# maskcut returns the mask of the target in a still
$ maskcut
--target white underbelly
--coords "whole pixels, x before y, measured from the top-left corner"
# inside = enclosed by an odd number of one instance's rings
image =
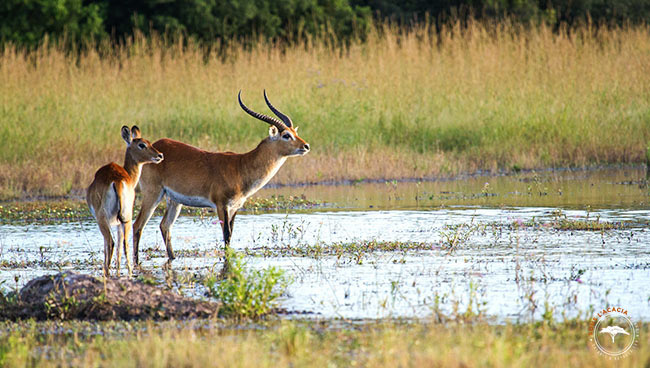
[[[176,192],[169,188],[165,187],[165,193],[168,197],[174,201],[186,206],[207,208],[211,208],[216,209],[216,206],[213,202],[206,198],[201,196],[191,196]]]
[[[227,205],[228,209],[237,210],[238,210],[242,207],[245,202],[247,198],[248,197],[241,197],[234,200],[231,200]]]

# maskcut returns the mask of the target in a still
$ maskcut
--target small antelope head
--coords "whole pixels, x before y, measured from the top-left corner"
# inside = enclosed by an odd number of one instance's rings
[[[245,112],[254,117],[271,125],[269,129],[269,139],[273,144],[279,155],[284,157],[293,156],[301,156],[307,154],[310,150],[310,145],[297,135],[298,126],[294,126],[292,121],[289,117],[278,110],[271,104],[264,89],[264,97],[267,105],[275,115],[279,117],[281,121],[275,118],[250,110],[241,100],[241,91],[239,91],[238,100],[241,107]]]
[[[163,154],[153,147],[149,141],[141,137],[141,133],[138,127],[134,125],[130,130],[127,125],[122,127],[121,132],[122,137],[127,144],[127,156],[131,156],[134,161],[138,163],[153,163],[158,164],[164,159]]]

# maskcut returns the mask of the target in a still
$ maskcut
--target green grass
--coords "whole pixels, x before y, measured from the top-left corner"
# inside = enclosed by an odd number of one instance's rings
[[[237,92],[242,88],[244,101],[255,110],[269,113],[262,100],[262,88],[267,90],[273,103],[291,116],[301,128],[300,133],[314,148],[308,156],[289,160],[277,176],[276,182],[314,182],[326,180],[435,175],[447,175],[480,169],[521,169],[544,166],[578,166],[607,163],[644,162],[650,131],[650,39],[647,26],[592,30],[584,28],[555,33],[546,28],[523,28],[506,23],[487,24],[472,23],[466,31],[450,25],[437,34],[427,28],[405,32],[388,26],[342,53],[317,40],[306,46],[284,48],[261,43],[246,52],[234,45],[226,59],[204,59],[200,49],[137,39],[127,46],[102,52],[89,51],[76,58],[54,48],[42,48],[28,55],[8,45],[0,55],[0,185],[0,197],[8,198],[31,194],[67,194],[87,187],[96,168],[110,161],[121,162],[124,148],[118,133],[122,124],[138,123],[146,139],[170,137],[213,150],[245,151],[253,148],[266,134],[267,126],[242,112],[236,102]]]
[[[444,324],[383,321],[364,324],[330,323],[305,323],[298,321],[268,322],[252,326],[213,321],[190,321],[181,323],[121,322],[100,323],[72,322],[56,323],[12,322],[0,323],[0,367],[45,366],[185,367],[225,366],[248,367],[349,367],[353,366],[370,367],[520,367],[524,366],[545,367],[569,366],[576,367],[639,367],[649,363],[650,357],[648,346],[649,324],[642,324],[638,348],[622,360],[612,360],[598,354],[588,344],[587,322],[573,322],[554,324],[535,324],[495,326],[482,323],[452,323]]]

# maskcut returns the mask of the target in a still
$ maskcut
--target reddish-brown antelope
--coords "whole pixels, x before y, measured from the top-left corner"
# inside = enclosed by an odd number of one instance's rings
[[[123,247],[129,275],[132,276],[132,267],[129,260],[128,237],[131,227],[133,207],[135,196],[135,188],[139,179],[142,166],[147,163],[160,163],[163,159],[163,154],[153,147],[150,142],[142,138],[138,126],[133,126],[130,130],[127,126],[123,126],[121,132],[122,137],[127,144],[125,158],[123,167],[113,162],[102,167],[95,173],[94,179],[87,190],[87,202],[92,213],[98,223],[101,232],[104,238],[104,274],[108,276],[115,244],[111,232],[111,226],[117,226],[118,241],[117,246],[117,276],[119,276],[120,260],[120,247]]]
[[[229,152],[210,152],[167,138],[156,141],[153,146],[165,155],[165,160],[159,165],[149,165],[144,168],[140,184],[142,195],[142,208],[135,221],[133,235],[133,246],[134,262],[138,264],[138,248],[143,228],[164,196],[167,201],[167,208],[160,225],[169,260],[174,260],[170,231],[181,210],[182,205],[212,208],[217,212],[222,228],[224,242],[227,250],[232,234],[235,216],[246,200],[266,184],[276,173],[288,157],[305,155],[310,149],[309,145],[297,135],[297,129],[290,118],[275,108],[269,101],[264,90],[264,97],[267,105],[281,120],[252,111],[241,101],[241,90],[238,95],[239,104],[246,113],[270,125],[269,136],[262,140],[254,150],[241,154]]]

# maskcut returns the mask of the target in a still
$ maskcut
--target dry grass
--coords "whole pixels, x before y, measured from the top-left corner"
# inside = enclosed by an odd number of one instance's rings
[[[55,47],[43,47],[30,54],[6,46],[0,58],[0,198],[34,194],[66,194],[85,187],[98,167],[110,161],[121,162],[124,148],[118,132],[123,123],[138,123],[147,139],[170,137],[209,149],[243,151],[253,148],[265,135],[267,127],[244,114],[236,103],[236,93],[242,88],[245,102],[255,110],[266,112],[261,93],[265,87],[275,105],[291,115],[314,150],[308,156],[290,160],[277,176],[276,182],[309,182],[346,178],[445,175],[474,170],[519,167],[582,165],[642,161],[650,134],[650,40],[648,26],[601,30],[581,29],[556,33],[544,27],[527,29],[506,23],[496,25],[473,23],[464,31],[454,24],[437,33],[423,27],[407,33],[386,26],[363,43],[356,43],[343,52],[316,40],[301,46],[284,48],[259,42],[252,50],[231,49],[225,60],[214,57],[206,61],[200,49],[138,39],[120,48],[99,47],[73,58]]]
[[[647,324],[643,327],[638,348],[622,360],[612,360],[600,355],[588,346],[586,323],[572,323],[550,326],[545,325],[493,326],[482,324],[403,324],[383,322],[352,328],[308,327],[301,323],[285,322],[261,328],[220,328],[201,322],[174,322],[156,325],[150,323],[130,325],[121,323],[92,325],[73,323],[62,326],[30,325],[20,327],[12,323],[0,325],[4,331],[11,328],[12,332],[0,336],[0,364],[7,367],[32,366],[206,367],[217,366],[252,367],[349,367],[353,366],[370,367],[553,367],[561,366],[582,367],[639,367],[649,363],[650,356],[647,343]],[[64,326],[67,333],[47,334],[48,330],[61,331]],[[89,336],[83,334],[84,330],[91,332]]]

